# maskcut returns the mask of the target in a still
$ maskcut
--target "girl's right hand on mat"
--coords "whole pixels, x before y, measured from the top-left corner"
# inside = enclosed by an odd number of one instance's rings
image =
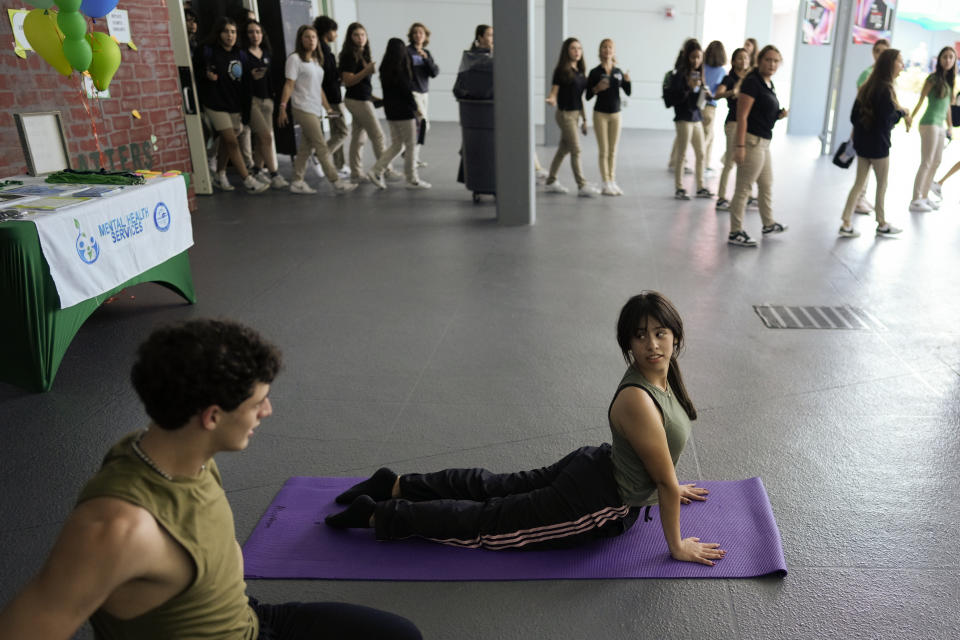
[[[710,566],[714,566],[714,560],[722,559],[725,555],[725,550],[719,549],[719,544],[715,543],[701,543],[699,538],[693,537],[682,539],[680,547],[677,551],[670,552],[674,559],[681,561],[696,562]]]

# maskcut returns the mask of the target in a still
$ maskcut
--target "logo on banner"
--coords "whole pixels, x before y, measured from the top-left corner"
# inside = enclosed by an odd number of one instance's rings
[[[98,259],[100,252],[100,248],[94,237],[85,233],[81,228],[78,220],[74,219],[75,226],[78,231],[78,235],[75,242],[76,250],[81,260],[88,264],[93,264]]]
[[[163,202],[159,202],[155,207],[153,215],[155,225],[158,230],[165,233],[170,227],[171,221],[171,215],[167,205]]]

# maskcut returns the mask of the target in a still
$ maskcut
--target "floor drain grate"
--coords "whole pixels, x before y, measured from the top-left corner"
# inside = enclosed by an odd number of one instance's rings
[[[857,330],[884,330],[883,325],[875,318],[864,310],[847,305],[834,307],[824,306],[759,305],[753,305],[754,310],[768,328],[775,329],[834,329]]]

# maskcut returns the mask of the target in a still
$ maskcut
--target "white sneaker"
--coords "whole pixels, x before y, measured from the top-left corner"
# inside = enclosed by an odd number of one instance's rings
[[[217,168],[217,159],[216,154],[212,156],[208,156],[207,161],[209,170],[211,174],[216,174]]]
[[[337,181],[332,183],[333,188],[335,193],[340,194],[347,193],[357,188],[358,184],[353,182],[344,180],[339,178]]]
[[[543,169],[535,171],[535,176],[536,182],[540,184],[544,184],[549,175],[547,171]]]
[[[898,234],[903,230],[887,223],[885,225],[877,227],[876,232],[876,236],[890,236]]]
[[[940,206],[939,202],[936,201],[926,197],[925,201],[928,206],[933,210],[939,210]]]
[[[371,170],[371,171],[366,174],[366,179],[374,185],[381,190],[385,190],[387,187],[386,183],[384,182],[382,174],[378,174]]]
[[[557,181],[546,185],[546,191],[550,193],[554,193],[565,194],[569,193],[569,189]]]
[[[600,194],[599,190],[595,187],[589,184],[585,184],[584,186],[578,188],[578,197],[588,197],[590,198],[598,196]]]
[[[859,214],[869,214],[873,212],[874,207],[864,197],[860,197],[857,201],[854,211]]]
[[[362,174],[360,175],[350,175],[350,182],[357,184],[360,184],[368,181],[367,176]]]
[[[256,194],[262,193],[270,188],[270,184],[257,180],[252,174],[248,174],[243,183],[247,193]]]
[[[615,192],[615,195],[620,196],[624,195],[622,189],[614,182],[609,183]]]
[[[215,173],[213,177],[212,182],[214,188],[224,191],[234,191],[235,187],[230,183],[226,175],[227,174],[219,174]]]
[[[345,179],[350,177],[351,173],[349,167],[344,166],[338,170],[338,174],[339,178],[343,178]]]
[[[431,184],[421,179],[411,182],[407,182],[406,187],[407,189],[416,190],[422,190],[429,189],[433,186]]]
[[[271,185],[271,178],[269,172],[265,170],[258,170],[250,173],[257,181]]]
[[[617,196],[617,193],[611,182],[604,182],[602,186],[601,193],[602,195],[611,196]]]
[[[914,212],[929,212],[933,210],[927,203],[926,199],[916,199],[911,202],[909,207],[909,211]]]
[[[384,179],[391,181],[399,181],[404,179],[404,175],[390,167],[388,167],[383,173]]]
[[[938,198],[942,199],[942,185],[937,182],[932,182],[930,186],[930,191]]]
[[[270,183],[271,187],[275,189],[284,189],[289,187],[289,183],[278,173],[278,174],[272,177]]]
[[[311,187],[303,180],[298,180],[293,182],[289,185],[289,189],[291,193],[304,195],[311,194],[315,194],[317,191]]]
[[[419,168],[425,168],[429,166],[427,162],[418,159],[416,162],[416,167]]]

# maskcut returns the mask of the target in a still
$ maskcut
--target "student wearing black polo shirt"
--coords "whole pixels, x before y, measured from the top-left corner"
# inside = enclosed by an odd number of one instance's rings
[[[738,165],[735,193],[730,209],[731,225],[728,243],[739,246],[755,247],[757,243],[742,228],[744,211],[754,182],[758,184],[759,206],[764,235],[784,232],[788,227],[775,221],[772,212],[772,193],[773,174],[769,147],[775,122],[787,116],[788,110],[780,107],[772,80],[782,60],[781,54],[775,46],[767,44],[758,55],[758,65],[742,82],[737,103],[737,119],[735,159]]]
[[[362,24],[355,22],[349,25],[345,41],[339,57],[339,68],[344,86],[347,87],[344,103],[353,118],[351,129],[351,141],[349,149],[349,163],[351,178],[354,182],[363,182],[365,173],[362,168],[362,151],[368,135],[370,139],[376,159],[380,158],[384,150],[384,136],[376,116],[372,100],[372,88],[371,77],[376,69],[376,64],[372,59],[366,31]]]
[[[676,200],[690,200],[682,183],[684,158],[688,144],[692,145],[695,153],[696,197],[701,198],[710,198],[713,194],[705,187],[704,180],[705,143],[700,106],[709,95],[703,76],[703,51],[697,39],[688,39],[677,57],[675,68],[668,90],[675,112],[674,121],[677,133],[670,165],[674,171]]]
[[[288,188],[289,183],[279,174],[273,132],[273,119],[274,103],[270,69],[272,54],[269,41],[259,22],[254,19],[246,23],[245,40],[245,48],[249,62],[249,85],[251,94],[250,129],[256,137],[256,143],[252,151],[254,177],[276,189]]]
[[[327,148],[338,171],[344,169],[344,160],[342,147],[348,135],[348,129],[342,108],[343,97],[341,93],[341,79],[337,64],[336,57],[329,46],[337,39],[338,24],[328,16],[319,16],[314,21],[314,27],[318,34],[323,61],[324,74],[322,88],[328,103],[331,116],[327,121],[330,128],[330,136],[327,140]]]
[[[391,145],[381,154],[373,168],[367,176],[368,180],[381,189],[387,189],[382,175],[392,160],[404,150],[405,173],[408,189],[428,189],[432,186],[418,177],[413,149],[416,143],[417,122],[422,117],[413,94],[413,70],[407,47],[400,38],[391,38],[388,42],[380,67],[380,76],[384,102],[384,108],[391,134]]]
[[[438,75],[439,69],[430,52],[425,48],[429,43],[430,31],[423,23],[415,22],[411,26],[408,32],[408,45],[407,49],[411,60],[413,75],[413,95],[422,116],[418,123],[418,132],[415,153],[417,167],[424,167],[428,164],[420,160],[420,150],[425,140],[425,134],[429,127],[428,120],[428,103],[429,81]]]
[[[557,181],[557,174],[564,158],[568,153],[571,157],[571,165],[578,188],[578,196],[592,197],[597,195],[597,190],[589,185],[583,175],[580,159],[580,148],[578,126],[584,136],[587,132],[587,124],[582,97],[587,83],[581,43],[575,38],[568,38],[563,43],[557,66],[554,71],[551,91],[546,99],[547,103],[557,107],[556,119],[561,131],[561,140],[552,162],[546,184],[548,192],[567,193],[568,189]]]
[[[729,210],[730,204],[726,197],[729,175],[735,164],[734,159],[736,147],[736,109],[737,99],[742,81],[749,71],[750,58],[746,49],[738,48],[733,52],[731,69],[718,87],[715,97],[719,99],[726,98],[728,106],[728,112],[724,125],[724,130],[726,142],[726,150],[723,157],[723,166],[718,187],[716,209],[717,211]]]
[[[899,50],[887,49],[879,55],[872,72],[859,90],[851,114],[851,121],[853,125],[853,143],[857,156],[857,178],[848,196],[842,216],[842,224],[839,231],[839,236],[853,238],[861,234],[852,227],[852,215],[858,200],[865,187],[870,167],[874,171],[877,187],[874,209],[878,226],[876,232],[878,236],[894,235],[902,231],[886,222],[884,211],[884,200],[889,167],[889,153],[891,145],[891,130],[902,117],[909,127],[912,117],[898,102],[893,83],[904,67]]]
[[[614,196],[624,194],[615,181],[616,155],[621,126],[620,117],[621,104],[620,97],[621,87],[628,97],[631,93],[630,77],[615,66],[615,46],[613,40],[608,38],[601,41],[599,51],[601,64],[591,70],[587,80],[587,100],[596,96],[596,102],[593,113],[594,130],[597,138],[602,186],[602,194]]]

